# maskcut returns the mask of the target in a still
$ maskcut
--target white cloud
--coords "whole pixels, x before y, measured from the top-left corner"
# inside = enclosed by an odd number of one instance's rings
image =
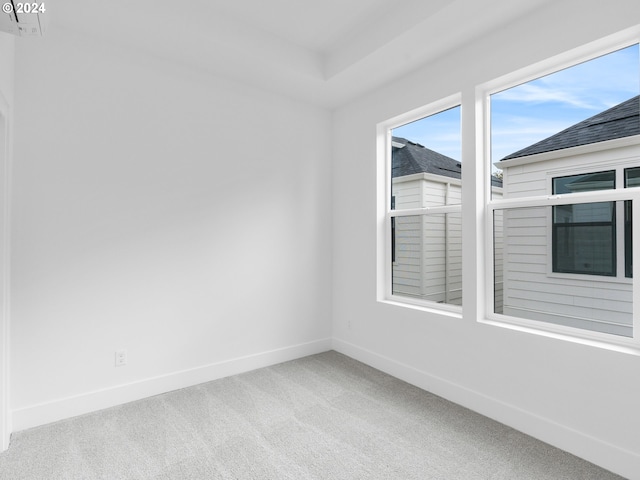
[[[560,123],[556,124],[547,124],[534,127],[529,127],[505,126],[492,130],[492,137],[504,137],[508,136],[523,137],[523,136],[530,137],[534,136],[538,137],[545,138],[565,129],[568,125],[564,123]]]
[[[533,84],[529,83],[507,90],[496,95],[494,100],[527,103],[534,103],[539,104],[549,102],[555,102],[565,104],[576,108],[592,110],[596,111],[601,109],[601,104],[596,104],[590,101],[574,88],[564,88],[559,86],[549,85],[544,86],[540,80],[540,84]]]
[[[583,109],[588,113],[602,111],[638,94],[640,90],[638,59],[638,46],[636,45],[557,72],[495,94],[492,101],[505,102],[505,109],[509,103],[518,103],[522,106],[533,105],[555,104],[573,109]]]

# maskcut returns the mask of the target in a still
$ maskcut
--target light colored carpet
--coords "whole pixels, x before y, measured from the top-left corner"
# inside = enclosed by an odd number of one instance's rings
[[[0,478],[13,480],[90,479],[261,479],[387,479],[456,480],[477,479],[506,480],[617,479],[621,478],[578,458],[337,353],[327,352],[52,424],[13,434],[10,450],[0,455]]]

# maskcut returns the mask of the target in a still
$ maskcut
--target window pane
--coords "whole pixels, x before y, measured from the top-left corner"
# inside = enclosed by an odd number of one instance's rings
[[[578,193],[578,192],[602,190],[611,189],[615,189],[615,170],[599,172],[585,174],[559,177],[553,178],[553,194],[559,194]]]
[[[493,94],[490,98],[490,130],[492,173],[492,200],[499,196],[505,199],[577,193],[640,186],[640,166],[626,169],[622,178],[620,166],[637,156],[633,147],[604,149],[604,145],[617,145],[615,140],[640,134],[640,48],[636,44]],[[619,335],[632,336],[632,244],[631,201],[617,201],[529,208],[513,208],[494,212],[494,313]],[[601,143],[597,154],[590,148],[574,149],[575,147]],[[502,189],[494,188],[497,177],[502,181]]]
[[[460,133],[460,106],[423,118],[392,130],[392,209],[405,209],[460,204],[461,198],[461,175],[462,165],[460,161],[461,140]]]
[[[396,238],[391,242],[395,248],[394,259],[392,267],[392,294],[418,298],[435,302],[456,305],[462,305],[462,270],[461,213],[441,214],[395,217],[394,233]]]
[[[635,167],[633,168],[629,168],[625,169],[625,187],[636,187],[640,186],[640,167]]]
[[[632,337],[632,284],[629,279],[599,276],[564,276],[550,275],[548,270],[550,250],[547,245],[549,228],[553,228],[549,219],[554,215],[552,207],[530,207],[496,211],[494,217],[494,312],[500,314],[628,337]],[[607,253],[600,252],[615,251],[610,248],[610,228],[599,226],[562,227],[556,241],[561,244],[566,241],[574,247],[573,253],[557,257],[560,263],[592,263],[595,268],[603,269],[602,265],[608,265]],[[614,208],[609,202],[593,203],[593,212],[582,211],[578,214],[599,218],[602,211],[612,212]],[[565,212],[578,212],[581,204],[557,207]]]
[[[543,161],[549,161],[554,152],[573,147],[631,136],[640,134],[640,124],[638,113],[640,106],[640,75],[639,48],[637,44],[490,95],[491,123],[491,159],[494,176],[504,173],[505,183],[505,198],[537,193],[523,188],[518,184],[527,180],[514,167],[505,167],[507,160],[531,158],[536,161],[542,161],[536,156],[542,153],[548,154]]]
[[[558,206],[553,208],[553,272],[616,276],[616,268],[615,202],[601,202],[597,203]]]
[[[632,260],[633,256],[632,240],[633,242],[632,227],[632,201],[624,201],[624,207],[625,211],[624,216],[624,234],[625,256],[625,277],[629,278],[633,278],[633,264]]]
[[[625,201],[625,221],[624,229],[625,247],[625,275],[628,279],[633,277],[632,252],[632,242],[633,238],[632,231],[632,203],[629,201]],[[624,172],[625,178],[625,188],[629,187],[630,188],[640,186],[640,167],[626,168]]]

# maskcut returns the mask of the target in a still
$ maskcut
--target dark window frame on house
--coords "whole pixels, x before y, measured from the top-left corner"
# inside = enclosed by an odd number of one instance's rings
[[[615,277],[617,273],[616,206],[613,202],[576,205],[560,205],[552,207],[552,271],[559,273],[583,274]],[[581,191],[596,191],[616,188],[615,170],[608,170],[594,173],[552,177],[552,195],[571,194],[577,189]]]
[[[611,208],[611,217],[609,221],[591,222],[570,222],[569,230],[573,228],[608,227],[609,231],[608,236],[610,248],[610,268],[605,271],[598,271],[587,267],[581,269],[579,265],[572,268],[562,267],[562,252],[559,245],[563,240],[558,234],[558,230],[564,227],[563,223],[558,220],[558,213],[563,206],[553,206],[552,221],[552,245],[553,249],[552,272],[608,276],[615,277],[623,274],[617,267],[617,257],[622,254],[624,261],[624,278],[633,278],[632,215],[632,205],[631,201],[625,201],[622,207],[624,211],[624,221],[622,226],[618,224],[616,210],[620,206],[610,202]],[[577,174],[552,178],[552,194],[571,193],[565,189],[559,191],[556,180],[576,178],[578,181],[587,176],[610,174],[609,184],[591,185],[580,191],[590,191],[612,189],[618,188],[616,181],[616,169],[586,174]],[[623,167],[623,188],[632,188],[640,186],[640,166]],[[623,248],[621,253],[617,240],[618,235],[623,237]],[[598,231],[605,232],[604,228]],[[574,249],[578,247],[574,245]]]

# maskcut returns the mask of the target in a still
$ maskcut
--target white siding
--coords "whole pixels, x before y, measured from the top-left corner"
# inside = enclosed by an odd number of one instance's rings
[[[392,194],[395,198],[395,203],[396,209],[420,208],[422,205],[422,193],[421,180],[415,179],[416,180],[402,181],[398,181],[399,179],[394,179],[392,190]]]
[[[444,220],[446,225],[446,237],[448,240],[448,249],[445,253],[446,271],[446,276],[445,283],[446,287],[445,302],[451,304],[458,305],[462,305],[462,228],[461,213],[451,213],[446,215]],[[456,192],[459,198],[460,192],[458,188]]]
[[[462,274],[461,215],[453,213],[395,218],[395,260],[393,264],[393,272],[392,289],[395,294],[414,296],[436,302],[462,305]],[[460,182],[451,178],[420,174],[393,179],[393,190],[396,209],[416,208],[460,203],[461,197]]]
[[[503,302],[504,298],[503,289],[504,255],[503,226],[504,222],[503,217],[504,212],[500,210],[496,210],[494,213],[493,247],[494,269],[494,311],[497,313],[503,313]],[[493,197],[496,198],[496,194],[494,193]]]
[[[501,267],[505,283],[504,294],[504,314],[621,335],[630,335],[632,319],[632,281],[624,277],[625,273],[618,262],[617,277],[607,277],[594,275],[561,274],[552,272],[552,253],[551,244],[552,207],[541,207],[504,210],[504,265],[500,267],[496,261],[497,277]],[[509,198],[551,194],[551,179],[555,177],[640,165],[640,147],[629,147],[622,150],[614,157],[611,152],[601,152],[536,162],[505,169],[505,196]],[[623,244],[619,239],[617,255],[624,255]]]
[[[393,292],[402,295],[420,296],[422,292],[422,257],[421,253],[422,245],[422,219],[418,216],[409,216],[395,218],[395,261],[393,264]]]
[[[395,260],[393,264],[392,290],[394,294],[414,296],[435,302],[456,305],[462,305],[462,219],[460,213],[449,213],[395,218]],[[393,192],[396,210],[431,206],[454,205],[461,203],[461,188],[460,181],[449,177],[419,174],[393,179]],[[502,240],[496,242],[495,259],[500,268],[495,280],[496,304],[502,306]],[[502,196],[501,189],[494,189],[494,199]]]

